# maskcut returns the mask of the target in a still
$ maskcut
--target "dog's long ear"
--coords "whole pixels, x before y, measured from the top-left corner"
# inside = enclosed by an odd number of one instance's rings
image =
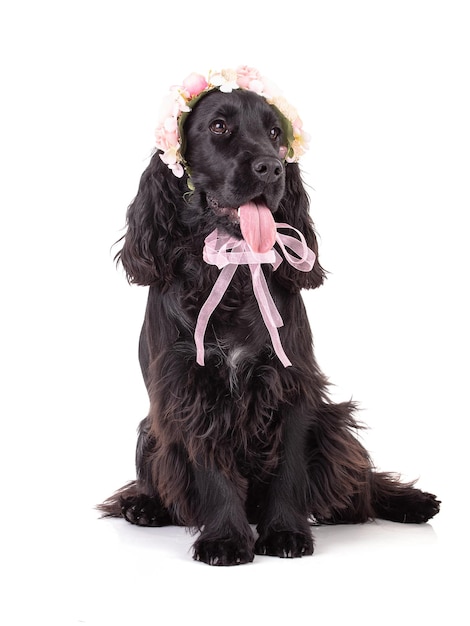
[[[160,158],[159,153],[155,153],[141,178],[137,195],[127,210],[127,228],[122,249],[116,256],[116,260],[122,263],[130,283],[145,285],[159,284],[163,288],[171,283],[176,260],[176,246],[171,244],[180,237],[180,224],[178,218],[178,212],[182,205],[184,190],[187,190],[185,179],[178,179]]]
[[[276,222],[285,222],[299,230],[305,238],[308,246],[316,255],[314,266],[310,272],[303,272],[293,268],[285,260],[273,275],[281,284],[291,292],[297,292],[301,289],[315,288],[321,285],[326,275],[318,260],[318,244],[313,223],[309,214],[309,198],[303,184],[298,164],[292,163],[286,165],[286,181],[285,192],[275,216]]]

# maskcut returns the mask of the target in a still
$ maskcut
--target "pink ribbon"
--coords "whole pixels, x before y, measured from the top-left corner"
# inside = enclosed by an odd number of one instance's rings
[[[285,353],[280,340],[278,329],[283,326],[283,321],[270,293],[261,265],[270,263],[275,271],[284,260],[278,251],[273,248],[265,253],[255,253],[246,241],[220,232],[216,229],[206,238],[203,253],[204,262],[217,266],[221,271],[213,288],[202,308],[198,316],[195,331],[195,342],[197,350],[197,364],[204,366],[204,335],[211,315],[218,305],[227,289],[236,270],[239,265],[249,265],[252,277],[253,290],[264,322],[270,335],[276,354],[285,367],[292,365]],[[300,271],[307,272],[312,269],[315,259],[315,253],[309,249],[301,232],[287,224],[276,223],[276,240],[287,262],[292,266]],[[279,233],[279,229],[289,229],[296,232],[300,239]],[[296,256],[290,253],[289,248]]]

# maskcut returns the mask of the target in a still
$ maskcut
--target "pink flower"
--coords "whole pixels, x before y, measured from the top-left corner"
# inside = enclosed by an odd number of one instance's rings
[[[171,128],[166,128],[164,123],[156,129],[156,144],[158,148],[164,151],[171,147],[176,145],[179,141],[177,127]]]
[[[198,95],[207,88],[208,84],[205,78],[201,75],[193,72],[183,81],[183,85],[190,98]]]
[[[262,90],[262,78],[260,74],[256,69],[245,66],[241,66],[237,68],[237,80],[238,84],[241,88],[255,91],[259,94]]]

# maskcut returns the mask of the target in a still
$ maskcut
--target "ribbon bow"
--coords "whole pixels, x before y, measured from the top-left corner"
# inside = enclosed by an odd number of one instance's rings
[[[203,255],[204,261],[209,264],[217,266],[221,271],[206,301],[202,307],[198,316],[195,331],[195,342],[197,350],[197,364],[204,366],[204,337],[210,316],[218,305],[227,289],[236,270],[239,265],[249,265],[252,277],[253,291],[258,303],[263,320],[270,335],[276,354],[285,367],[292,365],[284,351],[279,337],[278,328],[283,327],[283,321],[270,293],[261,265],[270,263],[275,271],[284,260],[278,251],[273,248],[265,253],[255,253],[246,241],[238,239],[215,229],[205,240]],[[276,240],[287,262],[296,269],[308,273],[312,268],[316,257],[314,252],[309,249],[302,233],[288,224],[276,223]],[[278,229],[289,229],[296,232],[300,239],[280,233]],[[293,251],[296,256],[288,252],[287,248]]]

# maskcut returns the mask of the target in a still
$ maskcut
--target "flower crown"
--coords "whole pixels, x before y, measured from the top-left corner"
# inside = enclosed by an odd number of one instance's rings
[[[302,129],[302,122],[295,108],[288,103],[275,85],[260,75],[257,70],[246,66],[240,66],[236,70],[226,69],[217,72],[210,71],[207,79],[202,75],[195,73],[190,74],[183,82],[182,86],[173,86],[163,104],[161,112],[161,120],[156,129],[156,148],[161,151],[160,158],[172,171],[174,175],[180,178],[184,175],[185,163],[182,152],[182,143],[183,139],[182,130],[183,122],[201,96],[215,89],[228,94],[235,89],[243,89],[252,91],[265,98],[268,103],[278,112],[285,123],[285,129],[287,136],[287,152],[285,158],[286,162],[297,162],[307,149],[308,145],[308,137]]]

